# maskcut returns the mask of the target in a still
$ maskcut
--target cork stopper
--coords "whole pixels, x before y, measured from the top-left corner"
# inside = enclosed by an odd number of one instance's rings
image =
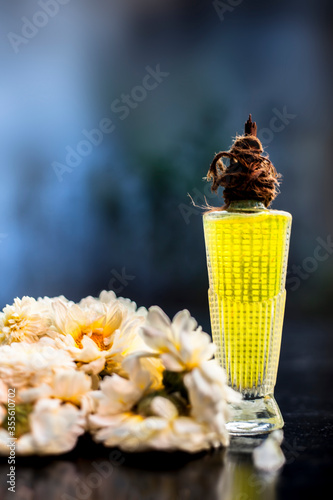
[[[221,209],[227,209],[232,201],[249,200],[254,200],[262,202],[267,208],[275,198],[279,192],[280,177],[268,156],[264,151],[261,142],[257,136],[257,123],[252,121],[251,113],[245,124],[244,135],[236,137],[231,147],[228,151],[222,151],[216,154],[210,167],[207,174],[207,180],[212,182],[212,191],[216,192],[220,186],[224,188],[223,195],[226,204]],[[223,164],[223,158],[229,158],[229,165]]]

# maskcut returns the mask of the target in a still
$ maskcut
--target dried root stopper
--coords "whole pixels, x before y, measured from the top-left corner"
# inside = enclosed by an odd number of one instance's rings
[[[234,142],[229,151],[224,151],[220,152],[215,156],[207,174],[207,180],[212,181],[212,191],[216,192],[219,186],[224,188],[223,196],[226,204],[221,208],[227,209],[232,201],[241,200],[256,200],[262,202],[267,208],[278,194],[281,175],[277,173],[276,169],[264,151],[261,142],[256,136],[257,127],[255,122],[252,122],[251,115],[245,125],[245,135],[236,137]],[[224,164],[222,158],[229,158],[229,167]]]

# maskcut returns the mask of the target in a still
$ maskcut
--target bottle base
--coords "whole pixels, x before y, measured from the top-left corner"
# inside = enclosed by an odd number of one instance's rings
[[[226,427],[231,436],[240,436],[264,434],[282,428],[284,423],[279,407],[273,395],[267,395],[261,398],[245,399],[238,403],[230,405],[230,418],[226,425]]]

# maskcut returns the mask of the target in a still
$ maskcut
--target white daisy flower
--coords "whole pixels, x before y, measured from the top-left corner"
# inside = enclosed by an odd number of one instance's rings
[[[204,361],[211,359],[215,351],[216,347],[211,341],[210,336],[199,328],[195,319],[191,317],[188,311],[184,310],[176,314],[172,322],[170,320],[163,310],[157,306],[153,306],[149,310],[146,322],[142,328],[142,334],[146,344],[159,354],[166,369],[174,372],[190,371]]]
[[[36,404],[29,416],[29,431],[20,436],[16,442],[16,451],[19,455],[42,454],[56,454],[68,452],[74,448],[77,442],[77,438],[85,432],[85,418],[81,411],[75,406],[69,403],[64,403],[58,399],[40,399]],[[5,435],[2,431],[0,440],[4,441]]]
[[[75,370],[75,365],[69,353],[44,344],[40,342],[31,344],[23,342],[0,346],[0,379],[9,387],[21,389],[22,388],[35,387],[43,383],[49,384],[52,379],[54,374],[60,369],[71,370]]]
[[[117,373],[123,376],[127,376],[121,362],[132,353],[141,350],[149,350],[139,333],[140,328],[145,320],[141,315],[129,315],[125,307],[117,301],[103,303],[89,296],[83,308],[77,304],[69,306],[61,302],[54,303],[55,317],[55,323],[60,333],[59,337],[55,341],[55,345],[68,351],[76,362],[81,370],[91,374],[98,374],[102,372],[106,374]],[[161,383],[162,371],[160,361],[147,361],[147,365],[151,365],[151,369],[155,369],[157,385]],[[92,299],[94,306],[89,308],[88,304]]]
[[[228,435],[225,424],[229,416],[228,402],[239,402],[242,396],[227,386],[226,376],[224,370],[213,360],[204,362],[199,366],[184,376],[184,383],[188,391],[191,405],[191,415],[196,422],[204,424],[215,433],[220,441],[225,445],[229,443]]]
[[[195,452],[215,446],[227,445],[229,440],[225,425],[226,403],[224,399],[224,388],[225,380],[223,370],[205,367],[201,376],[205,380],[200,380],[200,375],[196,374],[193,381],[188,378],[189,398],[189,404],[179,398],[179,393],[168,395],[165,390],[157,391],[151,391],[152,377],[150,372],[144,370],[142,365],[143,355],[135,354],[124,361],[125,368],[130,375],[129,381],[116,375],[104,379],[100,386],[100,391],[96,391],[94,395],[97,401],[95,414],[89,417],[90,429],[96,442],[102,442],[107,446],[117,446],[126,451],[141,451],[149,449],[170,450],[182,450],[190,452]],[[202,404],[209,405],[209,409],[201,415],[198,411],[199,397],[204,397]],[[196,368],[191,372],[187,373],[186,378],[200,369]],[[177,401],[180,409],[184,414],[179,413]]]
[[[168,399],[158,396],[152,399],[152,406],[156,411],[156,415],[146,417],[132,412],[125,412],[110,416],[92,415],[91,420],[92,430],[95,442],[101,442],[106,446],[112,447],[116,446],[125,451],[132,452],[139,452],[153,449],[167,451],[173,451],[180,450],[193,453],[221,445],[220,437],[211,431],[203,424],[198,423],[192,417],[179,416],[176,407]]]
[[[55,315],[55,323],[60,335],[56,340],[56,344],[59,348],[63,348],[70,352],[74,360],[90,366],[85,366],[84,370],[90,373],[98,373],[103,370],[106,356],[112,345],[112,340],[115,333],[120,327],[124,318],[124,309],[117,304],[109,307],[103,305],[101,314],[93,308],[81,307],[77,304],[71,305],[67,305],[60,301],[53,304]]]
[[[19,395],[20,400],[26,403],[30,403],[42,398],[53,397],[61,400],[65,402],[69,402],[75,405],[80,406],[83,398],[91,391],[92,380],[89,376],[82,372],[74,370],[61,370],[54,373],[52,378],[48,384],[44,383],[36,387],[20,390]]]
[[[45,304],[30,297],[23,297],[22,299],[16,298],[12,305],[7,305],[0,314],[0,345],[9,344],[23,341],[31,343],[36,342],[44,335],[52,334],[52,319]]]
[[[114,373],[111,377],[107,376],[100,382],[100,390],[93,393],[97,401],[97,413],[102,416],[108,415],[113,415],[131,410],[132,408],[148,390],[152,385],[152,378],[150,372],[142,368],[140,357],[133,356],[124,362],[126,370],[130,375],[130,379],[126,379]]]

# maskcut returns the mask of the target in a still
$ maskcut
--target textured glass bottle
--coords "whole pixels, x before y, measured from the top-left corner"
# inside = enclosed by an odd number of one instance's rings
[[[217,346],[216,357],[227,373],[229,385],[242,393],[244,400],[238,405],[232,407],[232,417],[227,426],[231,434],[257,434],[283,427],[283,419],[273,395],[279,359],[286,293],[285,284],[291,224],[292,217],[289,213],[265,208],[259,201],[233,201],[227,210],[213,211],[206,213],[203,218],[209,280],[209,302],[213,340]]]

